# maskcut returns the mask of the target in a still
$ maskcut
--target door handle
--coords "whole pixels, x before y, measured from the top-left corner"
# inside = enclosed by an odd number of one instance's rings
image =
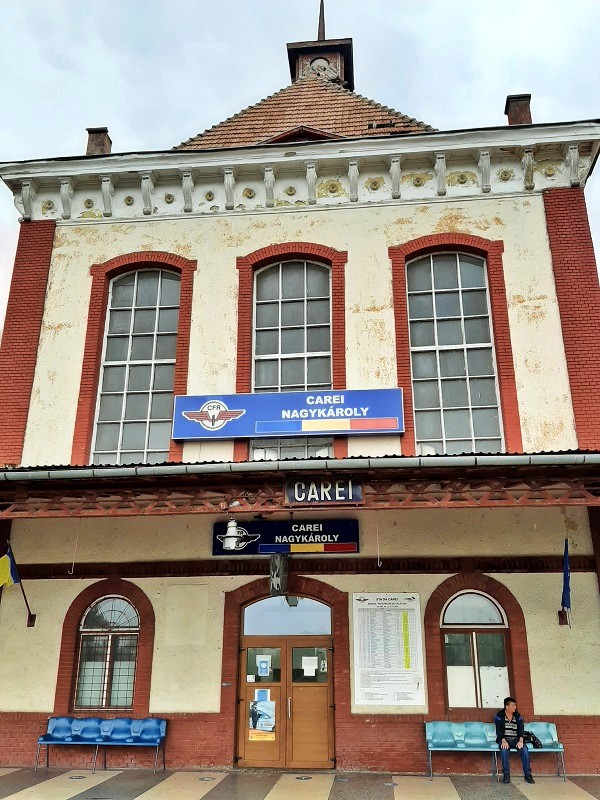
[[[287,707],[288,715],[288,719],[291,719],[292,714],[291,709],[291,704],[292,700],[291,696],[288,696],[287,701]]]

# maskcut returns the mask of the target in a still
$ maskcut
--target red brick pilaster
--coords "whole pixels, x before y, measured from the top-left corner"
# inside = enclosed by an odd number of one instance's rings
[[[92,282],[80,388],[71,458],[72,465],[84,465],[89,463],[103,342],[110,280],[133,270],[147,269],[165,269],[179,273],[181,277],[179,323],[177,341],[174,386],[174,394],[186,394],[187,386],[193,279],[197,262],[166,252],[147,251],[127,254],[90,267]],[[168,460],[176,462],[182,460],[183,446],[179,443],[172,443]]]
[[[419,238],[398,246],[390,247],[388,251],[392,264],[393,297],[394,305],[398,386],[404,389],[405,434],[403,438],[402,451],[404,455],[415,455],[415,439],[413,411],[406,280],[406,262],[414,258],[438,250],[464,251],[478,255],[486,259],[495,350],[506,451],[510,453],[522,452],[522,440],[510,332],[502,258],[503,242],[489,240],[476,236],[454,233],[442,233]]]
[[[238,289],[238,323],[236,393],[246,393],[251,391],[252,377],[252,357],[253,288],[255,271],[268,264],[286,260],[299,259],[311,261],[329,266],[331,270],[331,309],[332,317],[331,340],[332,362],[332,389],[346,389],[345,294],[345,277],[344,270],[347,260],[347,252],[333,249],[324,245],[302,242],[290,242],[265,247],[237,259],[237,266],[239,274]],[[248,459],[248,442],[235,441],[234,446],[234,461],[243,461]],[[343,457],[344,447],[341,442],[334,443],[336,457]]]
[[[51,260],[56,223],[52,220],[22,222],[16,253],[0,351],[0,396],[2,400],[2,413],[0,417],[0,465],[18,465],[21,461],[43,317],[47,283]]]
[[[54,716],[66,715],[72,710],[74,685],[77,668],[77,645],[79,624],[84,613],[91,604],[102,597],[114,595],[122,596],[131,602],[137,610],[140,618],[140,627],[132,712],[134,716],[145,717],[149,715],[149,706],[155,623],[155,618],[152,605],[143,591],[134,584],[114,577],[91,585],[81,592],[71,605],[65,617],[63,628],[55,697]]]
[[[494,579],[481,573],[460,573],[448,579],[438,586],[431,596],[426,607],[424,620],[428,691],[429,715],[431,719],[453,719],[446,706],[446,691],[444,669],[443,641],[440,626],[441,612],[446,602],[453,596],[462,591],[471,590],[484,592],[497,601],[505,611],[509,625],[507,640],[507,655],[512,691],[518,702],[520,712],[530,720],[533,716],[533,700],[527,640],[524,615],[518,601],[506,587]],[[470,710],[471,718],[489,722],[490,711],[484,710]]]
[[[600,449],[600,325],[600,289],[583,188],[573,187],[543,191],[547,227],[556,288],[579,449]]]

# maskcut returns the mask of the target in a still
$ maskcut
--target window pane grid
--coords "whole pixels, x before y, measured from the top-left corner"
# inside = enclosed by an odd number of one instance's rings
[[[164,271],[151,270],[136,272],[113,281],[110,292],[93,450],[95,464],[157,463],[168,458],[171,431],[173,387],[179,294],[179,276]]]
[[[484,260],[475,257],[454,253],[428,255],[407,266],[407,281],[416,438],[418,453],[498,452],[503,449],[493,348],[491,341],[487,284]],[[471,327],[475,321],[480,328]]]
[[[292,261],[275,264],[259,271],[255,276],[253,386],[253,392],[274,392],[324,390],[331,388],[331,328],[330,273],[326,267],[306,261]],[[276,460],[288,458],[306,458],[332,455],[332,439],[294,438],[255,440],[251,443],[251,459],[256,460]]]
[[[139,617],[135,608],[122,597],[108,597],[95,602],[85,613],[80,625],[79,662],[75,696],[75,708],[126,708],[132,706],[139,633]]]

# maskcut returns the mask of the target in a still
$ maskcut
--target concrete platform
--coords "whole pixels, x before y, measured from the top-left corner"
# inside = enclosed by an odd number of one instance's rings
[[[400,776],[383,773],[284,773],[273,771],[165,771],[155,775],[149,770],[99,770],[94,775],[88,770],[41,769],[36,774],[32,769],[0,768],[0,800],[407,800],[545,800],[600,800],[600,776],[573,777],[564,782],[556,777],[536,777],[536,785],[526,784],[521,776],[514,775],[511,785],[493,784],[489,778],[472,776],[437,777],[433,781],[421,776]]]

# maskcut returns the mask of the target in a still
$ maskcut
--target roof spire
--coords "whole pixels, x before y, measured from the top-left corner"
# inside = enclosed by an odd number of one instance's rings
[[[320,0],[320,5],[318,29],[317,41],[325,41],[326,37],[325,32],[325,25],[324,4],[324,0]]]

